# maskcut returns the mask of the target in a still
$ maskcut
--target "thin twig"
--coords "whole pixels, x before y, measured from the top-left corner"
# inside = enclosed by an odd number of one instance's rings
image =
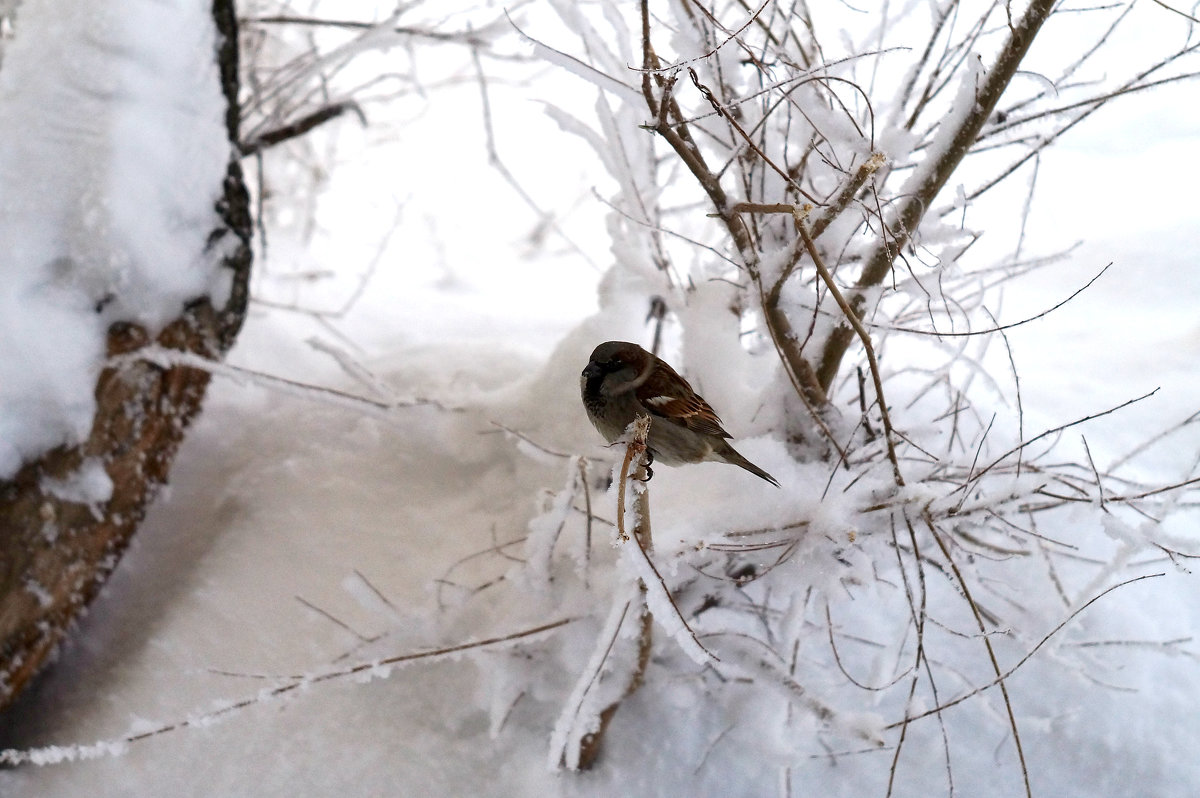
[[[970,483],[976,481],[1010,456],[1022,450],[1038,441],[1072,427],[1110,414],[1155,395],[1161,388],[1156,388],[1141,396],[1129,400],[1103,411],[1088,415],[1057,427],[1049,429],[1009,450],[982,469],[960,488],[965,491],[969,488]]]
[[[1194,23],[1200,24],[1200,19],[1184,12],[1169,5],[1161,0],[1151,0],[1157,5]]]
[[[369,637],[359,632],[326,610],[314,604],[301,596],[295,595],[295,600],[311,611],[321,616],[358,639],[360,643],[364,644],[373,642],[380,638],[377,636],[373,637]]]
[[[992,113],[1036,36],[1056,5],[1056,0],[1032,0],[1019,24],[1011,28],[1008,40],[975,93],[973,106],[956,128],[951,130],[945,149],[922,175],[910,194],[903,199],[892,223],[887,225],[862,269],[851,303],[857,317],[865,308],[867,299],[865,290],[881,284],[891,270],[894,261],[916,230],[925,213],[969,151]],[[855,331],[849,327],[841,327],[834,330],[826,341],[817,370],[817,376],[822,388],[828,392]]]
[[[988,682],[975,688],[967,693],[930,709],[908,716],[904,719],[885,726],[885,730],[900,727],[904,724],[936,714],[966,701],[993,687],[1001,686],[1009,679],[1047,643],[1072,621],[1092,605],[1110,593],[1121,588],[1140,581],[1164,576],[1164,573],[1151,573],[1132,578],[1111,586],[1097,594],[1079,607],[1047,634],[1011,667]]]
[[[894,443],[894,431],[883,390],[882,379],[872,343],[855,310],[842,294],[815,245],[802,216],[797,208],[794,212],[796,228],[819,274],[837,303],[858,335],[863,345],[872,377],[884,428],[888,457],[892,465],[894,478],[898,486],[903,487],[905,483],[899,464]]]
[[[934,539],[946,560],[973,615],[1002,695],[1022,773],[1026,797],[1032,798],[1032,791],[1027,764],[1014,711],[1005,679],[1001,672],[997,657],[989,635],[979,606],[971,594],[969,587],[932,519],[926,514],[925,521]]]
[[[253,139],[240,143],[238,149],[243,157],[258,155],[265,150],[284,142],[304,135],[326,123],[341,116],[348,111],[353,111],[365,127],[368,122],[359,105],[352,101],[345,101],[326,106],[286,124],[256,135]]]
[[[1100,474],[1096,466],[1085,435],[1081,435],[1081,439],[1084,447],[1088,463],[1093,472],[1097,488],[1099,506],[1101,510],[1107,512],[1105,505],[1105,499],[1103,485]]]
[[[289,395],[319,403],[353,408],[371,415],[387,418],[394,410],[430,406],[443,410],[457,410],[434,400],[421,398],[380,401],[331,388],[306,383],[213,360],[188,352],[156,346],[148,346],[131,353],[110,358],[109,365],[117,366],[128,362],[143,361],[162,368],[182,367],[196,369],[243,383],[247,382],[276,390]]]
[[[388,32],[403,36],[427,39],[440,42],[460,43],[474,48],[489,43],[489,31],[498,29],[501,24],[497,21],[480,28],[461,31],[442,31],[406,26],[395,26],[384,28]],[[381,23],[339,19],[326,19],[288,15],[269,15],[271,16],[247,17],[241,19],[242,24],[275,25],[291,25],[311,27],[322,27],[368,31],[382,28]]]
[[[645,579],[638,580],[639,631],[637,656],[625,687],[618,698],[599,712],[594,721],[596,727],[579,738],[578,750],[562,750],[560,757],[560,766],[585,770],[594,766],[600,754],[608,726],[623,700],[634,693],[643,683],[651,652],[653,619],[646,602],[647,586]],[[651,540],[648,494],[644,484],[648,477],[645,464],[646,441],[651,421],[650,416],[639,416],[630,426],[632,431],[621,466],[617,499],[617,533],[620,541],[629,541],[631,537],[625,528],[626,486],[632,478],[644,482],[642,487],[634,500],[636,516],[632,537],[644,557]],[[611,627],[610,639],[594,652],[588,669],[591,673],[587,681],[577,685],[571,699],[575,707],[570,714],[576,719],[582,708],[584,698],[594,682],[598,680],[632,601],[627,601],[616,624],[608,623],[605,628]]]
[[[279,698],[309,685],[346,679],[364,674],[382,674],[388,667],[416,661],[448,658],[466,651],[482,649],[541,635],[570,623],[575,619],[567,617],[505,635],[424,651],[387,657],[319,674],[297,678],[269,690],[260,691],[251,696],[211,711],[190,715],[184,720],[166,723],[145,731],[128,734],[115,740],[91,745],[61,746],[50,746],[28,749],[7,749],[0,752],[0,764],[15,765],[31,762],[71,761],[118,754],[127,745],[167,733],[188,728],[209,726],[216,720],[245,708]]]

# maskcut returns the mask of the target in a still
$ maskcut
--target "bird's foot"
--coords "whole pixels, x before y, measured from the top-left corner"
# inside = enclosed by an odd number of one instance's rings
[[[646,475],[639,480],[647,484],[652,478],[654,473],[652,467],[651,467],[654,460],[653,450],[647,448],[645,451],[645,460],[643,466],[645,474]]]

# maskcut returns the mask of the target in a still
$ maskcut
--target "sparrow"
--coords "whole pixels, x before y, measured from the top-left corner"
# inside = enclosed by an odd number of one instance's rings
[[[647,444],[653,460],[671,466],[710,461],[716,461],[738,466],[779,487],[777,480],[736,451],[727,440],[731,437],[710,405],[666,362],[634,343],[610,341],[596,347],[581,375],[581,395],[588,417],[599,433],[611,444],[621,438],[629,424],[643,414],[651,417]]]

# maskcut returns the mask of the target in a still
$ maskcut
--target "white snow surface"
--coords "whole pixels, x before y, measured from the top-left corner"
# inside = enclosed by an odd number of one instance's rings
[[[208,4],[195,0],[55,3],[50,0],[26,0],[20,6],[14,39],[6,43],[0,79],[0,274],[5,286],[0,305],[0,477],[10,476],[19,464],[58,444],[80,442],[91,429],[95,380],[101,368],[108,325],[117,319],[138,322],[153,331],[179,314],[185,301],[213,291],[217,259],[205,251],[205,239],[217,224],[213,204],[219,196],[229,152],[214,54],[215,33]]]
[[[27,751],[31,762],[0,773],[2,796],[642,796],[885,795],[898,730],[882,728],[903,715],[908,685],[871,691],[896,679],[908,619],[902,586],[871,579],[893,550],[859,530],[858,500],[889,482],[885,468],[847,487],[825,462],[797,462],[769,431],[772,355],[737,347],[726,282],[703,283],[679,316],[720,320],[711,330],[695,323],[667,341],[676,364],[720,412],[740,451],[779,478],[782,491],[721,463],[658,469],[650,485],[656,568],[671,586],[693,584],[697,553],[727,542],[724,531],[807,521],[795,554],[774,576],[828,598],[841,662],[830,661],[824,617],[796,603],[760,620],[815,644],[795,651],[795,664],[761,656],[753,584],[742,607],[714,607],[703,614],[747,634],[701,639],[720,661],[698,664],[668,634],[687,635],[656,590],[657,635],[645,685],[620,704],[595,771],[558,771],[559,750],[593,727],[575,720],[619,696],[638,630],[622,607],[637,605],[635,577],[648,572],[612,533],[616,491],[605,484],[614,457],[588,425],[578,398],[578,374],[597,341],[646,338],[644,295],[653,271],[599,274],[572,256],[521,257],[520,233],[538,221],[518,208],[503,180],[480,176],[486,153],[445,139],[457,111],[450,101],[405,132],[402,153],[368,145],[326,187],[319,236],[304,243],[277,229],[255,289],[263,296],[338,308],[374,251],[372,220],[396,201],[379,172],[403,168],[416,212],[333,336],[327,320],[257,305],[230,359],[233,366],[328,386],[396,407],[286,390],[248,376],[214,378],[205,412],[189,432],[166,490],[75,636],[0,727],[0,748]],[[1062,311],[1007,333],[1020,372],[1026,437],[1162,386],[1154,398],[1066,434],[1086,440],[1102,465],[1196,411],[1200,333],[1193,308],[1200,281],[1191,265],[1194,183],[1163,174],[1161,163],[1189,163],[1200,130],[1193,124],[1155,136],[1135,115],[1170,114],[1195,86],[1101,114],[1044,162],[1027,246],[1049,250],[1085,238],[1065,264],[1007,288],[1002,317],[1016,320],[1044,311],[1112,260],[1112,270]],[[1200,622],[1200,585],[1192,571],[1141,551],[1125,569],[1063,574],[1071,596],[1091,597],[1130,575],[1162,574],[1114,591],[1080,614],[1007,681],[1035,796],[1194,796],[1200,789],[1200,671],[1193,636]],[[908,727],[893,796],[1024,794],[1004,707],[995,689]],[[945,701],[992,678],[952,585],[930,579],[931,643]],[[1013,582],[996,604],[1028,624],[1032,639],[994,636],[1003,666],[1010,667],[1075,607],[1020,589],[1043,578],[1047,563],[1030,559],[986,564]],[[1087,504],[1041,534],[1072,537],[1081,562],[1133,552],[1143,531]],[[1194,424],[1140,466],[1169,482],[1191,474],[1200,446]],[[432,218],[452,230],[463,199],[446,187],[470,184],[489,215],[435,249],[418,240]],[[518,173],[576,174],[577,153],[543,146]],[[61,325],[103,331],[83,288],[70,287]],[[0,324],[33,325],[26,311],[53,301],[31,282]],[[334,265],[348,254],[359,268],[302,290],[290,276]],[[599,232],[590,244],[596,261],[640,256]],[[1112,196],[1154,197],[1155,212],[1134,202],[1113,226]],[[1006,212],[1023,202],[1021,187],[970,214]],[[539,634],[464,651],[459,646],[562,622]],[[87,478],[62,489],[99,502],[104,485]],[[425,172],[408,154],[437,152],[454,149]],[[554,123],[518,117],[521,128],[554,136]],[[1194,527],[1173,528],[1181,547],[1196,545]],[[361,144],[365,135],[350,126],[330,135]],[[598,519],[588,527],[578,511],[586,495]],[[369,368],[348,374],[330,352]],[[771,551],[743,559],[761,568],[775,559]],[[66,389],[30,383],[56,401]],[[9,48],[0,83],[19,53]],[[388,661],[451,648],[435,657]]]

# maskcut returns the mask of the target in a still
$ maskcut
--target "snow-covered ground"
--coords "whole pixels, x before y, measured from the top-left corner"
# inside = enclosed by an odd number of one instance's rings
[[[548,768],[557,724],[587,661],[621,572],[609,529],[598,523],[586,552],[577,519],[565,527],[553,556],[580,564],[554,573],[589,585],[552,583],[530,558],[547,550],[515,541],[547,531],[530,520],[553,509],[554,494],[576,484],[572,454],[608,458],[578,403],[578,372],[601,339],[645,337],[642,307],[594,312],[598,270],[569,252],[522,259],[531,219],[493,172],[480,181],[482,146],[451,142],[455,156],[424,172],[392,154],[396,179],[363,183],[381,164],[347,146],[322,203],[322,230],[307,251],[278,234],[257,284],[261,294],[339,308],[378,247],[379,219],[403,201],[404,235],[434,224],[428,241],[389,246],[357,303],[330,327],[308,315],[256,305],[230,363],[370,397],[373,385],[347,376],[330,351],[355,357],[398,398],[425,401],[384,411],[335,397],[323,401],[248,378],[217,377],[165,490],[115,574],[57,661],[5,719],[0,748],[35,749],[41,759],[99,757],[0,771],[4,796],[634,795],[751,796],[783,794],[786,766],[792,795],[885,795],[897,733],[879,750],[853,733],[858,713],[899,716],[893,699],[862,698],[829,728],[794,711],[780,694],[733,683],[709,697],[698,671],[660,629],[646,687],[622,702],[596,770],[578,775]],[[1020,374],[1026,431],[1054,427],[1159,388],[1158,394],[1114,417],[1066,432],[1105,463],[1198,410],[1200,327],[1193,310],[1200,283],[1191,257],[1195,235],[1193,151],[1200,133],[1188,85],[1113,106],[1065,138],[1043,165],[1026,249],[1047,252],[1084,240],[1066,261],[1007,287],[1002,321],[1025,318],[1057,303],[1112,260],[1110,271],[1065,308],[1007,333]],[[1200,581],[1161,559],[1122,574],[1165,573],[1119,589],[1072,621],[1074,649],[1049,646],[1008,681],[1035,795],[1190,796],[1200,791],[1200,671],[1193,631],[1200,625]],[[753,426],[757,371],[735,384],[704,387],[747,453],[793,489],[782,492],[718,465],[658,470],[651,484],[654,520],[669,553],[675,536],[693,543],[737,505],[737,523],[778,523],[802,506],[812,512],[826,471],[790,461],[778,444],[740,432]],[[977,795],[1022,795],[1003,703],[976,701],[945,713],[951,768],[935,720],[914,722],[897,773],[895,796],[944,795]],[[871,613],[880,591],[863,589],[843,644],[844,665],[862,682],[877,684],[891,675],[867,643],[887,639],[892,615]],[[528,639],[329,678],[360,663],[513,634],[562,620],[569,623]],[[1145,471],[1168,482],[1192,475],[1200,439],[1190,428],[1145,461]],[[444,128],[434,116],[411,128],[407,150],[433,153]],[[843,700],[838,678],[800,668],[798,682]],[[296,289],[294,273],[337,265],[340,276]],[[581,224],[594,264],[608,266],[603,233]],[[835,497],[817,509],[832,531],[848,518]],[[597,516],[613,517],[612,498],[593,482]],[[978,213],[1004,213],[1024,201],[1020,190]],[[561,175],[574,168],[569,149],[555,164]],[[129,744],[123,737],[177,726]],[[971,672],[962,682],[987,682],[986,672]],[[446,190],[472,181],[472,196]],[[371,140],[347,125],[341,136]],[[1171,531],[1195,542],[1194,528]],[[580,215],[602,221],[602,207]]]

